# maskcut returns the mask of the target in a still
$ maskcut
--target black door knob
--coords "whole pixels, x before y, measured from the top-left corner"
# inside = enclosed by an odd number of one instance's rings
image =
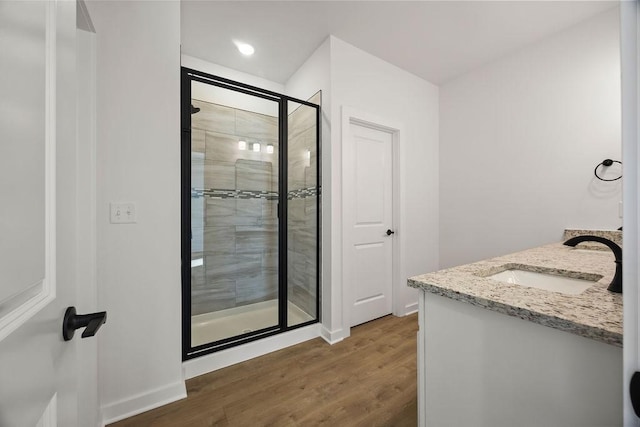
[[[395,234],[395,232],[390,229],[389,228],[386,232],[386,235],[389,236],[393,234]]]
[[[636,371],[633,375],[631,379],[630,386],[630,397],[635,414],[640,418],[640,372]]]
[[[70,341],[73,337],[76,329],[85,328],[81,337],[84,338],[94,336],[97,331],[106,321],[107,315],[106,311],[82,315],[77,315],[75,307],[68,307],[65,313],[63,321],[63,337],[65,341]]]

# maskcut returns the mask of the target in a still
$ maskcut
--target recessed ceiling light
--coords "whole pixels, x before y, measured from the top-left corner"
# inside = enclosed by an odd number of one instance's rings
[[[236,45],[240,53],[246,56],[250,56],[254,54],[255,50],[254,47],[246,43],[238,42],[236,42]]]

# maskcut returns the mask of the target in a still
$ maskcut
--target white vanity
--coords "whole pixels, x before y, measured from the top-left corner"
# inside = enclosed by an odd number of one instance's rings
[[[422,290],[420,296],[418,346],[418,392],[419,426],[452,426],[523,427],[622,426],[622,295],[606,290],[616,270],[612,251],[580,246],[574,249],[557,243],[483,261],[409,278],[408,285]],[[609,239],[620,242],[620,232],[604,232]],[[547,273],[561,279],[559,284],[548,284]],[[525,274],[526,278],[509,278],[512,274]],[[592,230],[581,234],[595,234]]]

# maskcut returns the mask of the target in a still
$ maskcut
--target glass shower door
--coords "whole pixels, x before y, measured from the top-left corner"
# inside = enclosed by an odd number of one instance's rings
[[[287,130],[288,135],[287,142],[287,204],[288,208],[287,223],[287,271],[288,327],[312,321],[318,317],[318,297],[317,292],[319,256],[318,245],[318,196],[319,183],[318,164],[318,110],[310,106],[288,101]],[[308,101],[320,105],[320,92]]]
[[[279,322],[278,303],[278,171],[278,102],[192,80],[191,85],[191,310],[191,346],[195,347],[213,342],[222,342],[276,328]]]

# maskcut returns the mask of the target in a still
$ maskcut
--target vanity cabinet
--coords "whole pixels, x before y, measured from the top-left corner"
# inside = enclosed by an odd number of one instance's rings
[[[419,289],[418,372],[418,395],[419,425],[433,427],[461,426],[488,427],[598,427],[619,426],[623,423],[622,344],[622,295],[606,290],[615,273],[615,261],[610,251],[577,250],[558,243],[410,278],[407,285]],[[495,273],[513,268],[565,276],[588,277],[593,282],[584,290],[572,295],[549,286],[539,288],[497,281]]]
[[[419,426],[530,427],[548,426],[569,427],[622,426],[622,348],[531,322],[427,292],[421,292],[419,303],[418,359],[418,388]]]

